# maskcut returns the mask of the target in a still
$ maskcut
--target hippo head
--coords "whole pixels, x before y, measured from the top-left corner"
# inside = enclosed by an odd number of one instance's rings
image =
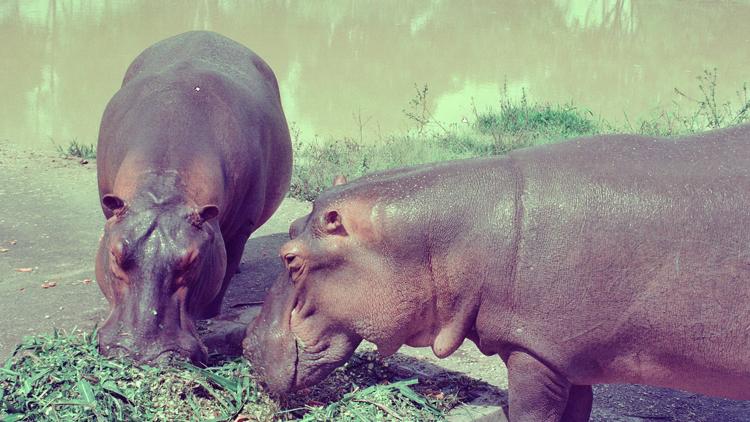
[[[160,201],[137,199],[130,205],[117,196],[110,194],[102,197],[102,204],[108,217],[97,254],[96,263],[97,282],[110,304],[111,313],[99,332],[99,350],[106,355],[125,355],[139,362],[153,362],[175,354],[196,361],[205,361],[206,352],[195,331],[193,320],[210,301],[217,296],[225,270],[226,258],[222,238],[215,219],[219,212],[216,206],[191,207],[176,199]]]
[[[394,353],[402,344],[412,344],[421,329],[430,329],[429,314],[431,288],[425,288],[421,272],[407,263],[391,256],[380,237],[377,213],[366,203],[327,203],[320,199],[315,203],[311,214],[294,222],[290,229],[291,240],[281,247],[280,254],[287,271],[279,276],[267,295],[260,313],[248,328],[243,343],[244,354],[259,374],[262,381],[271,392],[281,394],[316,383],[324,378],[334,369],[347,361],[363,338],[374,343],[382,354]]]

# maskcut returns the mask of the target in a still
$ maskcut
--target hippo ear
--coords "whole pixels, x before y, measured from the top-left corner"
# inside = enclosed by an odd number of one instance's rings
[[[216,205],[210,204],[202,207],[198,212],[201,222],[204,222],[213,219],[219,215],[219,209]]]
[[[334,177],[333,182],[333,186],[335,186],[342,185],[347,183],[347,178],[343,175],[338,175]]]
[[[296,238],[304,229],[305,225],[307,221],[307,216],[296,219],[292,222],[289,229],[289,235],[290,239]]]
[[[330,211],[326,212],[324,219],[325,227],[326,232],[330,234],[343,235],[347,235],[346,230],[342,222],[341,216],[335,209]]]
[[[124,209],[126,205],[125,201],[119,197],[113,194],[107,194],[102,197],[101,202],[102,200],[102,205],[110,211],[115,214],[120,214]]]

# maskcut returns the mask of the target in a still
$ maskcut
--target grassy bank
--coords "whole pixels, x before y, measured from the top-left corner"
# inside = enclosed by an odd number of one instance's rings
[[[524,95],[518,100],[506,96],[500,99],[499,108],[481,111],[474,108],[471,119],[461,123],[448,125],[434,120],[426,106],[428,87],[417,89],[417,95],[411,103],[413,109],[420,109],[418,113],[405,109],[406,116],[414,122],[416,128],[406,133],[392,135],[368,142],[358,142],[351,138],[325,140],[316,142],[309,142],[297,131],[293,131],[294,154],[294,168],[290,190],[290,196],[300,199],[313,200],[330,185],[335,175],[344,175],[351,180],[373,171],[440,161],[503,154],[518,148],[552,142],[579,136],[602,133],[602,124],[593,117],[592,113],[569,104],[561,105],[530,103]]]
[[[350,180],[378,170],[439,161],[503,154],[518,148],[555,142],[581,136],[612,133],[628,133],[652,136],[679,136],[750,121],[750,102],[747,86],[743,85],[734,99],[717,99],[717,70],[703,72],[697,79],[697,87],[689,92],[675,88],[675,100],[671,108],[658,111],[652,117],[630,122],[626,115],[625,124],[614,124],[597,117],[590,111],[570,104],[560,105],[530,102],[524,93],[518,98],[502,95],[495,108],[484,110],[474,108],[472,116],[460,124],[448,125],[433,119],[429,105],[429,87],[417,88],[415,96],[404,111],[405,117],[414,122],[414,129],[408,132],[362,142],[349,138],[311,141],[298,131],[293,129],[294,167],[290,196],[311,201],[332,184],[335,175],[345,175]]]

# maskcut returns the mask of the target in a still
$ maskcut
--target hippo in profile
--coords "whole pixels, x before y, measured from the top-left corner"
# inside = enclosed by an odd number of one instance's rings
[[[243,351],[271,391],[282,394],[317,382],[348,359],[362,339],[372,342],[387,356],[403,345],[431,347],[437,357],[449,357],[468,337],[485,355],[500,355],[508,370],[510,421],[587,421],[591,413],[593,383],[632,383],[662,386],[733,399],[750,399],[750,124],[679,139],[659,139],[631,136],[600,136],[516,151],[502,157],[440,163],[373,174],[322,193],[309,215],[291,224],[290,239],[280,250],[288,271],[277,279],[255,321],[248,328]]]
[[[174,354],[201,362],[206,352],[195,332],[194,319],[212,317],[218,313],[230,279],[237,270],[247,238],[272,215],[284,197],[290,182],[292,153],[289,132],[282,109],[277,82],[270,67],[249,49],[217,33],[197,31],[181,34],[154,44],[141,53],[128,68],[122,86],[104,110],[97,149],[97,170],[100,199],[106,221],[96,258],[96,279],[110,305],[111,313],[99,332],[100,351],[106,355],[122,354],[147,363]]]

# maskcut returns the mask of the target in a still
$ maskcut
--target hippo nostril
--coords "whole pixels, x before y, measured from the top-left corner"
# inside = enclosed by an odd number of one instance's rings
[[[291,253],[287,253],[289,254],[284,255],[284,263],[288,270],[295,270],[299,267],[298,260],[296,255]]]
[[[178,346],[173,346],[168,348],[155,348],[147,352],[137,360],[141,362],[158,365],[161,366],[183,361],[189,361],[195,364],[205,363],[207,359],[205,352],[199,347],[192,350],[182,348]]]
[[[124,346],[118,345],[99,345],[99,353],[104,356],[110,358],[135,358],[135,353],[128,348]]]
[[[185,358],[189,358],[189,354],[175,350],[166,350],[159,353],[154,357],[145,360],[151,363],[159,365],[168,365],[178,361],[184,360]]]

